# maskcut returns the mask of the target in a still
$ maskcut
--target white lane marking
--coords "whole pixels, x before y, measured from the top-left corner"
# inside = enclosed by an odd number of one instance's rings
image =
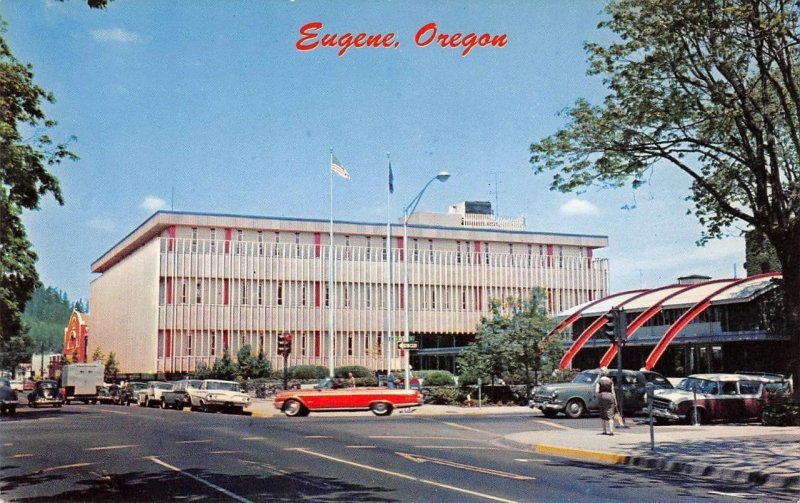
[[[514,501],[483,493],[473,491],[436,482],[431,480],[423,479],[399,473],[381,469],[371,466],[365,465],[315,452],[304,448],[290,448],[286,450],[295,451],[341,463],[391,476],[419,482],[470,495],[496,501],[507,503],[515,503]]]
[[[439,421],[446,425],[453,427],[460,428],[465,430],[472,431],[489,435],[496,436],[498,435],[495,433],[482,430],[473,428],[455,423],[448,422],[444,421]]]
[[[708,494],[719,495],[737,498],[743,498],[758,497],[758,494],[746,493],[724,492],[720,491],[716,491],[712,490],[713,491],[708,491]],[[800,500],[797,501],[800,502]]]
[[[506,450],[505,448],[493,447],[469,446],[453,446],[431,445],[414,445],[415,448],[438,449],[457,450]]]
[[[267,438],[265,437],[242,437],[241,440],[248,441],[260,440],[264,440]]]
[[[154,456],[145,458],[166,468],[179,473],[195,480],[234,499],[243,503],[252,503],[250,500],[231,492],[223,488],[190,473],[184,471],[174,466],[167,464]]]
[[[4,443],[3,446],[6,447],[10,447],[14,445],[13,443]]]
[[[94,463],[90,463],[86,462],[84,463],[78,463],[53,467],[48,468],[41,470],[42,473],[56,470],[74,468],[94,465]]]
[[[543,420],[534,420],[534,422],[535,422],[553,427],[562,429],[567,430],[574,430],[574,428],[568,427],[561,424],[549,421]]]
[[[116,445],[99,447],[89,448],[83,449],[86,451],[95,451],[112,450],[129,448],[138,447],[138,444],[128,444],[126,445]]]
[[[104,413],[108,413],[122,415],[131,415],[131,413],[127,412],[118,411],[114,410],[101,410],[98,412]]]
[[[438,458],[429,457],[406,453],[398,452],[394,453],[400,456],[416,463],[424,463],[428,462],[465,470],[492,475],[519,480],[534,480],[536,478],[477,466],[460,463]]]
[[[358,449],[372,449],[377,448],[377,446],[371,445],[348,445],[347,448]]]
[[[331,438],[330,436],[320,435],[308,435],[304,437],[308,439],[327,439]]]
[[[515,461],[524,463],[531,462],[544,462],[548,461],[548,460],[537,458],[517,458],[513,460]]]
[[[21,454],[17,454],[12,456],[12,458],[25,458],[32,457],[35,455],[31,453],[23,453]]]
[[[211,440],[187,440],[183,441],[177,441],[176,444],[188,444],[205,443],[209,443],[213,441]]]
[[[286,477],[296,480],[321,490],[333,491],[341,489],[338,485],[320,481],[312,478],[294,474],[267,464],[246,460],[239,459],[240,463],[257,467],[258,468],[274,475]]]
[[[410,439],[417,440],[448,440],[461,441],[484,442],[484,440],[472,438],[454,437],[428,436],[396,436],[379,435],[373,436],[366,437],[372,439],[391,439],[406,440]]]
[[[240,453],[243,451],[227,450],[219,450],[217,451],[210,451],[209,454],[229,454]]]

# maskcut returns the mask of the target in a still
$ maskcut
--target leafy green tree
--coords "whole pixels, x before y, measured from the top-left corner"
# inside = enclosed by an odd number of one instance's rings
[[[105,361],[105,372],[104,374],[106,381],[110,381],[115,377],[119,370],[119,364],[117,360],[114,351],[109,352],[108,356]]]
[[[253,377],[253,369],[256,358],[251,353],[251,345],[245,345],[240,348],[237,354],[238,375],[244,378],[248,379]]]
[[[72,312],[71,304],[65,293],[54,287],[38,287],[34,292],[31,298],[26,304],[22,320],[29,328],[28,333],[38,349],[44,344],[45,351],[56,352],[63,352],[64,328],[68,322]]]
[[[233,380],[237,375],[237,367],[232,361],[228,349],[225,349],[221,358],[216,359],[211,370],[212,378],[226,380]]]
[[[512,367],[511,360],[512,356],[507,343],[507,334],[510,324],[510,318],[502,312],[501,304],[497,299],[491,299],[489,316],[483,316],[476,329],[476,338],[466,349],[462,351],[457,359],[457,365],[460,372],[477,377],[489,377],[494,384],[495,379],[500,377]]]
[[[96,347],[92,354],[90,358],[92,362],[103,362],[105,358],[105,356],[103,352],[99,346],[97,347]]]
[[[63,200],[58,181],[47,169],[66,160],[76,160],[77,156],[68,150],[65,144],[56,144],[46,132],[57,124],[46,117],[41,104],[54,102],[54,97],[34,83],[30,65],[23,64],[15,58],[4,38],[0,36],[0,133],[0,220],[0,329],[0,341],[24,334],[22,315],[26,304],[39,284],[39,278],[35,266],[37,256],[32,247],[21,219],[22,210],[38,209],[41,197],[49,193],[62,205]],[[0,23],[0,35],[6,31]]]
[[[609,17],[599,26],[617,35],[609,44],[586,43],[591,75],[601,76],[609,92],[601,105],[593,105],[581,98],[566,113],[567,125],[552,135],[531,145],[531,162],[536,173],[554,172],[551,189],[568,192],[582,190],[594,185],[620,187],[628,183],[635,189],[646,183],[656,170],[676,170],[688,176],[694,213],[704,227],[700,243],[726,235],[736,225],[742,224],[762,234],[773,247],[781,265],[790,337],[791,364],[787,371],[793,374],[795,395],[800,398],[800,91],[800,17],[795,0],[715,0],[700,2],[693,0],[613,0],[605,9]]]
[[[507,336],[509,350],[513,356],[510,360],[512,372],[521,372],[524,377],[526,386],[526,395],[530,398],[531,384],[538,384],[538,374],[543,370],[554,370],[564,352],[559,339],[547,336],[553,326],[552,318],[547,314],[545,293],[540,290],[534,290],[527,299],[518,299],[510,298],[506,300],[510,307],[510,321]]]
[[[271,376],[272,372],[272,366],[271,362],[267,359],[262,349],[258,353],[255,359],[252,364],[251,371],[251,377],[255,379],[260,378],[267,378]]]
[[[194,378],[199,379],[209,379],[213,378],[211,369],[208,365],[203,362],[199,362],[196,366],[193,374]]]
[[[30,363],[34,352],[36,348],[30,337],[26,334],[0,340],[0,370],[11,372],[16,378],[16,370],[21,363]]]

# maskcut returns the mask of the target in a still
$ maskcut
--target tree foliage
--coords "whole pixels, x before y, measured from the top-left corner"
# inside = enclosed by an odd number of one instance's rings
[[[257,355],[252,355],[252,350],[250,345],[244,345],[237,353],[237,375],[246,379],[265,378],[271,375],[272,368],[271,363],[266,358],[263,351],[259,351]]]
[[[546,337],[553,325],[544,303],[544,292],[535,289],[527,299],[509,297],[504,303],[492,299],[490,315],[482,318],[476,330],[476,339],[459,356],[457,363],[461,372],[469,378],[487,376],[493,380],[511,373],[522,373],[528,388],[536,379],[539,371],[554,369],[564,351],[558,341]]]
[[[112,351],[110,351],[104,363],[105,367],[104,375],[107,382],[112,380],[115,377],[119,370],[119,362],[117,361],[115,353]]]
[[[44,344],[46,351],[59,353],[63,351],[64,329],[68,322],[72,312],[72,304],[65,293],[54,287],[39,287],[34,291],[33,295],[26,305],[22,319],[29,328],[28,333],[38,349]]]
[[[64,160],[77,160],[76,156],[68,150],[66,144],[56,144],[46,132],[57,124],[45,116],[41,104],[55,101],[53,96],[34,83],[30,65],[23,64],[15,58],[4,38],[0,36],[0,126],[0,223],[0,323],[0,341],[22,335],[24,331],[22,315],[26,304],[39,284],[39,278],[35,266],[37,256],[32,247],[21,219],[22,211],[38,209],[41,197],[50,193],[62,205],[63,200],[58,181],[48,170]],[[0,24],[0,35],[6,30]]]
[[[677,169],[690,179],[692,210],[704,227],[699,243],[726,235],[739,223],[763,234],[773,246],[782,267],[793,353],[791,367],[796,389],[800,388],[800,208],[800,41],[798,7],[794,0],[674,0],[614,0],[605,8],[609,18],[599,26],[614,33],[617,39],[606,45],[586,43],[591,75],[601,75],[609,92],[601,105],[592,105],[582,98],[566,111],[567,125],[552,135],[531,145],[531,160],[535,173],[553,172],[552,190],[577,191],[595,185],[618,187],[629,182],[634,189],[647,182],[655,170]]]
[[[36,346],[27,334],[23,334],[0,340],[0,370],[11,372],[14,376],[20,363],[30,363]]]

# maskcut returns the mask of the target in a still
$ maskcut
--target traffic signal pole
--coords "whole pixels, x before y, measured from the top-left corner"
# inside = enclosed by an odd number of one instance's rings
[[[624,396],[623,389],[623,376],[622,351],[625,341],[627,323],[624,309],[616,309],[615,332],[615,343],[617,347],[617,400],[619,412],[623,425],[625,420],[623,413],[623,400]]]

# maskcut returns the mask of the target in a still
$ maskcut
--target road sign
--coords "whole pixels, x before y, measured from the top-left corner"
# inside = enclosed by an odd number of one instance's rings
[[[399,342],[398,344],[398,348],[401,349],[418,349],[418,343],[416,342]]]

